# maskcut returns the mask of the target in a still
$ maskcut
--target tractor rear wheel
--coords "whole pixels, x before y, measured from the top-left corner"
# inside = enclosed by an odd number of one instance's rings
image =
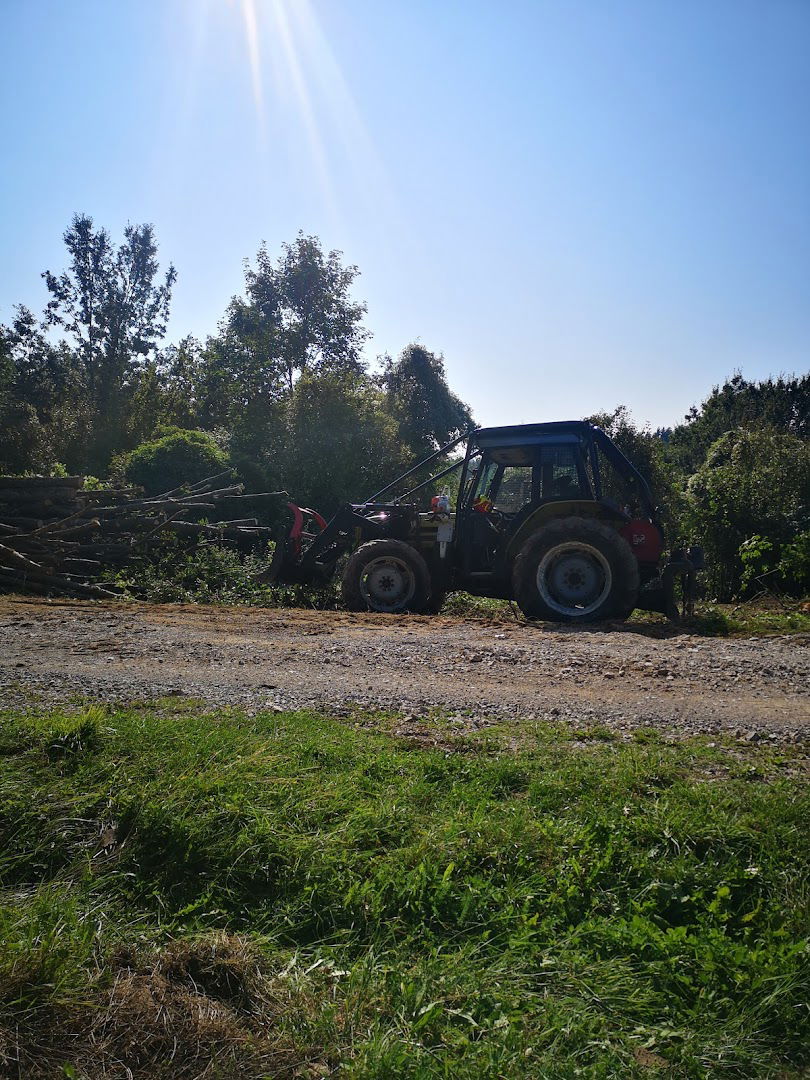
[[[552,521],[528,538],[515,561],[512,580],[515,599],[526,616],[570,623],[627,617],[636,605],[640,584],[638,564],[627,542],[610,526],[594,519],[570,517]]]
[[[351,555],[344,572],[342,586],[344,600],[349,610],[394,613],[409,611],[418,613],[428,611],[431,595],[430,574],[424,559],[419,552],[408,544],[395,540],[374,540],[363,544]]]

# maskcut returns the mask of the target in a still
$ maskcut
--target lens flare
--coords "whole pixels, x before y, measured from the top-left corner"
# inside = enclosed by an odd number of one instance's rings
[[[260,130],[264,133],[264,106],[259,39],[259,30],[255,0],[241,0],[241,10],[244,27],[250,69],[253,98]]]
[[[272,10],[277,39],[281,46],[286,73],[293,90],[323,195],[331,211],[335,211],[335,203],[324,142],[320,134],[302,62],[288,16],[288,6],[285,0],[272,0]]]
[[[400,217],[392,194],[393,190],[334,51],[309,0],[230,0],[239,6],[260,146],[266,153],[269,143],[268,130],[273,130],[273,147],[291,152],[302,138],[310,168],[328,213],[337,221],[338,215],[335,183],[350,184],[354,201],[359,192],[376,216]]]

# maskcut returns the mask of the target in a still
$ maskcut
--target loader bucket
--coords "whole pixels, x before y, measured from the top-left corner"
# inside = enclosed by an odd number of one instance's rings
[[[302,564],[302,556],[309,541],[326,528],[326,521],[319,513],[308,508],[300,507],[296,504],[287,503],[293,515],[293,524],[287,536],[278,539],[270,566],[263,579],[272,584],[315,584],[316,566]]]

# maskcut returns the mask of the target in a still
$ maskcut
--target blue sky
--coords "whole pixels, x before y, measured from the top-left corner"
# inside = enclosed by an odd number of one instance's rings
[[[444,354],[451,384],[483,424],[564,419],[627,403],[638,421],[669,425],[736,368],[750,379],[810,368],[810,2],[789,0],[284,0],[0,0],[0,253],[0,321],[21,301],[38,310],[45,298],[39,271],[64,264],[61,236],[74,211],[87,212],[117,236],[127,221],[154,223],[162,258],[179,269],[169,337],[211,332],[242,281],[242,263],[264,239],[273,252],[303,228],[361,268],[355,294],[368,301],[369,359],[416,339]]]

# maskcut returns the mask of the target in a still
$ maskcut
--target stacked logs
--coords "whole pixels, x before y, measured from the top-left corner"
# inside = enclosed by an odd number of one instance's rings
[[[84,477],[0,477],[0,590],[113,598],[117,592],[102,580],[105,573],[158,546],[167,531],[200,542],[229,542],[248,552],[272,538],[272,529],[260,527],[256,518],[219,519],[239,508],[240,500],[270,498],[279,492],[245,495],[241,483],[217,487],[229,473],[222,473],[197,483],[150,497],[139,497],[135,490],[84,488]],[[215,518],[214,523],[200,522],[200,518]]]

